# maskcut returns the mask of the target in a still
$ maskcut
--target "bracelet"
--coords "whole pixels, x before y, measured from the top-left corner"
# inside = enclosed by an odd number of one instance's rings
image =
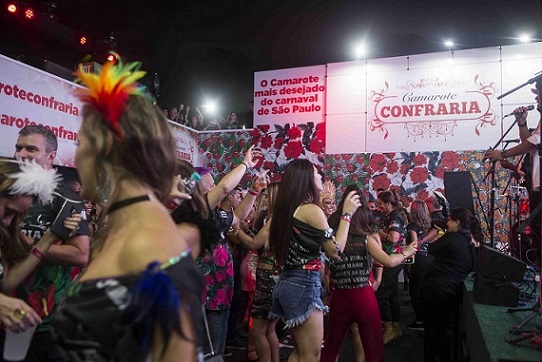
[[[351,223],[352,218],[352,214],[348,213],[343,213],[340,218],[341,219],[347,221],[349,223]]]
[[[249,168],[248,164],[244,161],[241,161],[240,166],[241,164],[244,165],[246,168],[247,171]]]
[[[526,127],[527,126],[527,122],[523,122],[523,123],[518,122],[518,127]]]
[[[507,151],[508,150],[504,150],[502,151],[501,152],[501,157],[504,159],[508,158]]]
[[[35,246],[31,248],[30,252],[38,258],[38,259],[43,260],[43,258],[46,256]]]
[[[253,196],[257,196],[261,193],[252,190],[252,189],[249,188],[248,191],[249,194]]]

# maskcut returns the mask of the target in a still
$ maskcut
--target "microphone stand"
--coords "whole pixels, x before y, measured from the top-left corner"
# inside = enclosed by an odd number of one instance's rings
[[[496,243],[495,240],[495,230],[494,226],[495,218],[495,208],[496,190],[497,186],[495,176],[495,168],[496,162],[492,162],[491,168],[483,179],[482,183],[484,183],[489,175],[491,175],[491,186],[489,212],[490,210],[489,221],[490,243],[492,248],[495,248]],[[504,139],[516,124],[518,120],[514,119],[514,121],[510,127],[506,131],[491,149],[492,150],[496,149],[504,140]],[[508,141],[504,147],[508,146]]]

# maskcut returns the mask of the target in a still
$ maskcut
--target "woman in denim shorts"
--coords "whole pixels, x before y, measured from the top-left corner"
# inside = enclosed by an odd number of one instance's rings
[[[269,238],[272,249],[275,253],[276,263],[283,268],[273,294],[273,300],[270,315],[274,319],[281,318],[290,330],[293,337],[295,346],[291,356],[294,360],[305,361],[319,361],[323,334],[323,313],[327,311],[320,298],[321,284],[320,259],[324,251],[331,258],[336,259],[345,246],[349,227],[349,219],[360,205],[359,196],[352,192],[346,198],[342,211],[345,216],[339,224],[335,238],[324,213],[318,205],[319,194],[322,190],[322,179],[315,166],[307,159],[296,159],[286,166],[281,184],[274,207],[276,211],[271,221]]]

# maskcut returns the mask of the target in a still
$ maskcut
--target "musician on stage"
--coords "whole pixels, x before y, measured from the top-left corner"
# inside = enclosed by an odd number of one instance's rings
[[[540,166],[539,153],[536,146],[540,143],[540,120],[534,132],[530,132],[527,126],[527,117],[528,111],[527,107],[522,106],[515,109],[514,112],[519,130],[520,138],[522,142],[516,146],[504,151],[490,149],[486,151],[485,155],[491,162],[502,161],[508,162],[505,159],[523,154],[530,154],[532,183],[528,188],[531,213],[539,213],[537,207],[540,203]],[[533,240],[537,243],[537,248],[540,249],[540,215],[532,215],[531,227],[535,232],[536,236]],[[542,115],[542,102],[540,94],[542,87],[542,83],[537,82],[536,87],[531,90],[536,95],[535,99],[537,103],[537,110]]]

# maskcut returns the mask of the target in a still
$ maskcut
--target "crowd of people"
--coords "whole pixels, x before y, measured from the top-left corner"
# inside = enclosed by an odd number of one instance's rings
[[[416,318],[407,327],[425,331],[425,361],[450,360],[448,326],[461,299],[462,282],[475,265],[479,244],[484,241],[477,218],[466,208],[448,210],[439,192],[414,202],[407,212],[395,192],[380,189],[376,197],[353,184],[345,189],[338,204],[334,187],[308,159],[295,159],[285,167],[280,182],[268,184],[266,172],[253,172],[260,154],[252,145],[246,151],[241,162],[216,183],[211,169],[175,159],[175,143],[164,113],[134,83],[143,74],[136,64],[105,64],[100,75],[88,74],[81,67],[76,75],[85,87],[77,91],[84,105],[75,160],[80,177],[78,189],[59,182],[53,169],[57,146],[53,132],[42,126],[23,127],[16,144],[14,160],[0,160],[0,200],[2,284],[0,299],[0,322],[15,332],[37,324],[27,357],[27,361],[123,361],[200,360],[205,356],[228,356],[228,348],[246,348],[247,360],[280,361],[279,335],[293,339],[289,361],[336,361],[346,336],[351,331],[358,361],[384,361],[384,346],[401,337],[398,291],[400,271],[410,279],[409,287]],[[63,237],[52,231],[68,200],[77,207],[60,221],[67,233]],[[248,171],[254,174],[248,186],[239,184]]]
[[[174,106],[170,108],[163,108],[163,115],[169,120],[198,131],[236,130],[245,129],[249,129],[253,127],[253,100],[248,102],[247,110],[241,113],[233,111],[224,116],[215,112],[204,112],[206,108],[194,107],[188,105],[180,104],[179,107]]]

